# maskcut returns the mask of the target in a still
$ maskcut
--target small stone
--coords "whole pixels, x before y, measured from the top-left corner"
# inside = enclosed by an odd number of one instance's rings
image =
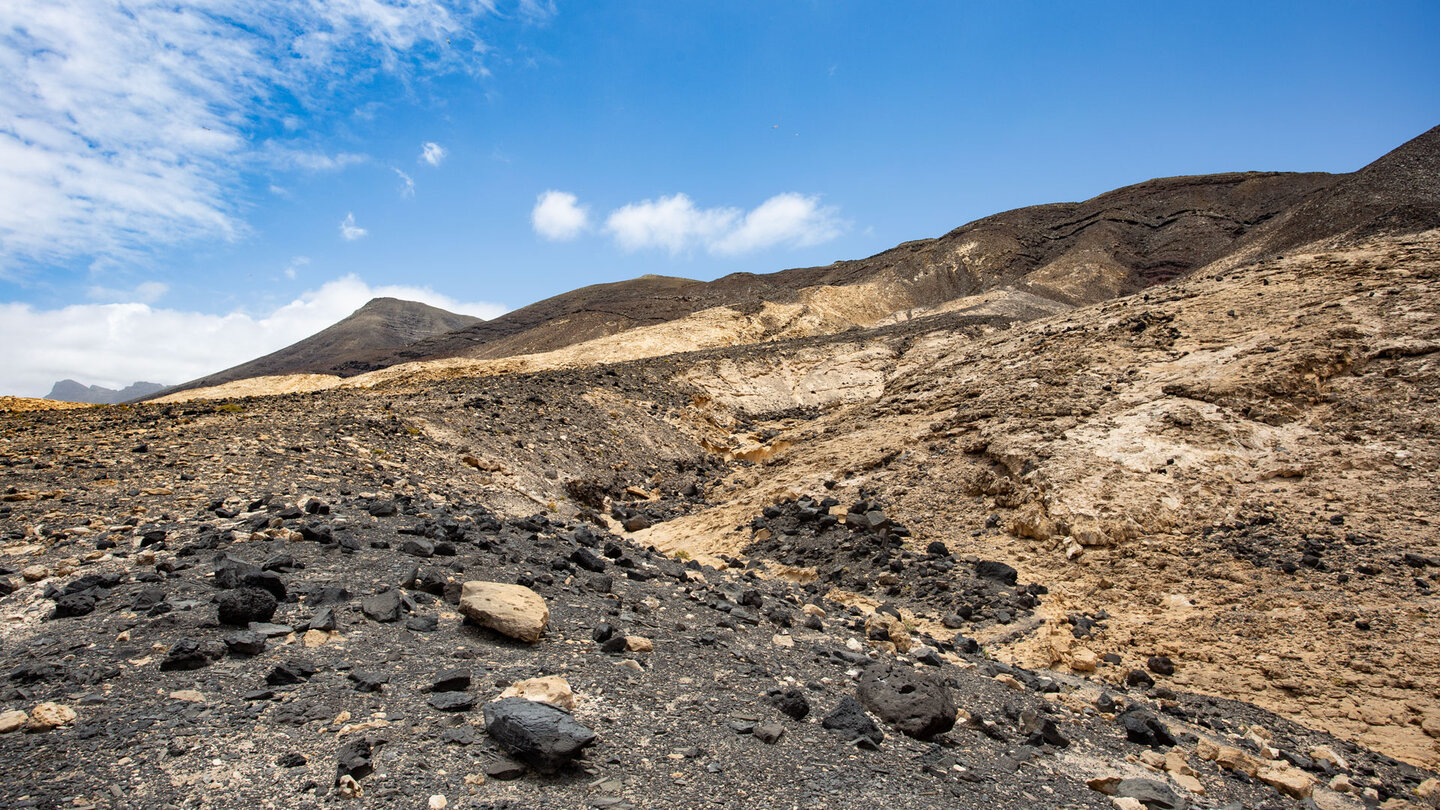
[[[848,735],[850,739],[866,739],[877,745],[884,740],[884,734],[869,716],[865,713],[864,709],[856,699],[848,695],[843,697],[834,709],[822,719],[822,726],[827,729],[836,730]]]
[[[373,673],[355,670],[351,670],[347,677],[352,683],[355,690],[362,693],[372,693],[379,692],[385,684],[389,683],[389,675],[384,673]]]
[[[1175,670],[1174,665],[1171,659],[1165,656],[1151,656],[1147,662],[1147,667],[1150,671],[1163,676],[1169,676],[1173,675]]]
[[[403,606],[400,593],[395,590],[390,590],[369,596],[361,600],[361,608],[364,615],[375,621],[383,623],[391,623],[399,620]]]
[[[558,676],[546,676],[516,682],[501,693],[500,698],[518,697],[559,707],[568,711],[573,710],[575,706],[575,694],[565,678]]]
[[[794,687],[785,689],[774,689],[767,693],[766,698],[769,702],[784,714],[797,721],[802,719],[809,714],[811,707],[805,695],[800,689]]]
[[[1255,776],[1258,780],[1293,798],[1302,800],[1310,797],[1314,790],[1315,780],[1310,775],[1299,769],[1284,765],[1278,764],[1273,767],[1261,768]]]
[[[470,671],[462,669],[453,669],[440,673],[432,682],[428,689],[433,692],[458,692],[467,690],[471,684],[472,676]]]
[[[77,714],[71,707],[51,702],[46,702],[38,705],[31,710],[25,728],[28,732],[43,732],[72,723],[77,719]]]
[[[275,762],[278,767],[291,768],[303,766],[308,763],[307,757],[303,754],[296,752],[287,752],[276,757]]]
[[[203,694],[196,690],[176,690],[169,694],[169,698],[184,702],[203,703],[205,699]]]
[[[337,779],[336,786],[337,795],[341,798],[346,799],[354,799],[362,797],[364,793],[363,789],[353,776],[347,774],[343,774]]]
[[[161,671],[179,671],[199,669],[209,665],[217,658],[216,651],[194,639],[181,638],[169,650],[160,665]]]
[[[436,794],[430,796],[428,800],[428,810],[445,810],[448,805],[447,799],[442,795]]]
[[[509,781],[520,778],[525,774],[526,768],[524,764],[508,757],[498,757],[487,762],[484,768],[486,776],[502,781]]]
[[[224,642],[231,654],[239,656],[253,656],[261,654],[266,648],[267,639],[263,634],[246,630],[224,637]]]
[[[625,639],[625,650],[632,652],[653,652],[654,648],[653,642],[648,638],[637,636],[627,636]]]
[[[431,695],[427,702],[434,708],[447,712],[464,711],[471,709],[475,702],[475,696],[466,692],[438,692]]]
[[[0,714],[0,734],[11,733],[16,731],[25,726],[29,719],[28,714],[21,710],[7,710]]]
[[[752,733],[758,739],[767,744],[772,745],[778,742],[785,732],[784,727],[777,723],[764,723],[755,726]]]

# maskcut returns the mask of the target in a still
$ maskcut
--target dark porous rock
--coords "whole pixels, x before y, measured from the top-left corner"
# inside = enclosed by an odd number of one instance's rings
[[[160,667],[161,671],[192,670],[207,666],[219,657],[211,645],[206,645],[192,638],[182,638],[173,645],[161,662]]]
[[[948,731],[954,726],[957,710],[949,689],[941,680],[929,674],[903,667],[888,665],[868,668],[862,676],[858,691],[859,699],[864,706],[883,720],[908,736],[923,740]]]
[[[268,622],[273,616],[278,605],[276,599],[270,592],[257,588],[241,588],[220,594],[216,599],[218,620],[221,624],[237,626],[247,626],[252,622]]]
[[[266,647],[267,639],[263,634],[246,630],[226,636],[223,640],[226,646],[232,654],[239,656],[251,656],[258,655],[264,651]]]
[[[605,560],[587,548],[582,547],[572,552],[569,557],[570,561],[581,568],[595,573],[602,572],[607,566]]]
[[[1127,739],[1131,742],[1156,748],[1167,749],[1175,745],[1175,740],[1164,725],[1152,714],[1138,707],[1133,707],[1116,716],[1116,720],[1125,732]]]
[[[262,589],[268,592],[278,600],[285,600],[287,593],[286,587],[280,576],[272,571],[259,571],[246,574],[243,578],[242,583],[245,587]]]
[[[770,690],[766,695],[766,699],[780,711],[795,720],[800,720],[807,716],[811,708],[808,701],[801,689],[792,688]]]
[[[56,619],[83,616],[91,613],[96,609],[97,599],[92,593],[76,593],[59,597],[56,601],[52,617]]]
[[[441,673],[435,678],[429,688],[433,692],[460,692],[468,689],[471,684],[472,676],[470,671],[462,669],[453,669]]]
[[[827,729],[837,730],[847,735],[849,739],[865,739],[876,745],[884,740],[884,734],[868,715],[856,699],[848,695],[843,697],[835,708],[822,719],[822,726]]]
[[[1115,796],[1123,798],[1131,798],[1137,800],[1149,810],[1184,810],[1188,805],[1184,799],[1178,796],[1165,784],[1156,780],[1144,779],[1124,779],[1115,787]]]
[[[513,756],[542,772],[553,772],[579,756],[583,749],[595,743],[597,738],[594,732],[582,725],[561,708],[516,697],[503,699],[487,704],[483,710],[487,733],[498,744]]]
[[[448,691],[433,693],[427,701],[431,706],[439,710],[448,712],[461,711],[466,711],[472,708],[475,702],[475,696],[469,693],[461,691]]]
[[[322,608],[313,615],[307,623],[308,629],[324,631],[334,631],[338,629],[338,621],[334,609],[328,606]]]
[[[278,767],[290,768],[305,766],[308,762],[307,757],[303,754],[296,752],[290,752],[276,756],[275,763]]]
[[[1151,656],[1147,662],[1147,666],[1150,671],[1163,676],[1170,676],[1174,674],[1175,668],[1171,659],[1165,656]]]
[[[403,606],[400,592],[395,590],[388,590],[381,593],[366,597],[361,602],[362,612],[372,620],[383,623],[391,623],[399,620]]]
[[[988,560],[976,563],[975,572],[977,577],[994,581],[1007,585],[1014,586],[1018,580],[1018,571],[1010,565],[1001,562]]]

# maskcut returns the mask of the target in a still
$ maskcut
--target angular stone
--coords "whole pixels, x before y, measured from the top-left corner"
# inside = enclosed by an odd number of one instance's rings
[[[161,671],[192,670],[202,668],[212,663],[216,656],[212,655],[212,651],[195,639],[181,638],[173,645],[162,660],[160,666]]]
[[[545,600],[530,588],[518,585],[493,582],[471,581],[464,584],[458,610],[471,621],[507,636],[531,643],[538,641],[548,624],[549,612]]]
[[[0,713],[0,734],[11,733],[16,731],[25,726],[29,719],[28,714],[21,710],[8,710]]]
[[[868,715],[856,699],[847,695],[843,697],[834,709],[822,719],[822,726],[827,729],[840,731],[852,739],[865,739],[876,745],[884,740],[884,734]]]
[[[475,696],[469,693],[460,691],[453,691],[449,692],[438,692],[431,695],[428,701],[431,706],[442,711],[452,712],[469,710],[475,704]]]
[[[391,623],[399,620],[403,606],[399,591],[389,590],[384,592],[366,597],[361,602],[362,612],[372,620],[383,623]]]
[[[575,694],[565,678],[558,676],[546,676],[515,682],[501,694],[500,698],[518,697],[555,706],[569,711],[575,708]]]
[[[31,709],[25,729],[31,732],[51,730],[60,726],[72,723],[77,719],[77,714],[71,707],[51,702],[44,702]]]
[[[550,705],[518,698],[504,698],[486,705],[483,710],[487,733],[507,752],[542,772],[553,772],[579,756],[583,749],[595,743],[597,738],[594,732],[577,722],[569,713]]]

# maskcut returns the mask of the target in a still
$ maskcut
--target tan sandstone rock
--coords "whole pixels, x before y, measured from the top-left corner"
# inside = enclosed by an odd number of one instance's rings
[[[77,717],[76,711],[67,706],[50,702],[45,702],[31,710],[29,720],[26,725],[26,731],[47,731],[73,722]]]
[[[515,682],[501,694],[499,698],[519,697],[536,702],[544,703],[568,710],[575,709],[575,694],[565,678],[558,676],[545,676]]]
[[[504,635],[531,643],[538,641],[548,624],[549,612],[545,600],[531,589],[520,585],[479,581],[471,581],[464,584],[458,610],[470,620]]]

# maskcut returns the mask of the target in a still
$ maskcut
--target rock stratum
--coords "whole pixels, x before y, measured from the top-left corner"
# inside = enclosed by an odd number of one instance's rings
[[[1436,478],[1440,465],[1440,230],[1433,228],[1435,130],[1354,175],[1308,176],[1297,198],[1209,251],[1124,262],[1093,295],[1061,293],[1035,273],[860,328],[767,330],[765,318],[885,286],[826,284],[749,312],[723,305],[528,355],[414,361],[265,396],[198,398],[130,407],[24,411],[2,416],[0,765],[6,806],[789,807],[1422,808],[1440,801],[1440,671]],[[1095,235],[1112,256],[1161,249]]]

